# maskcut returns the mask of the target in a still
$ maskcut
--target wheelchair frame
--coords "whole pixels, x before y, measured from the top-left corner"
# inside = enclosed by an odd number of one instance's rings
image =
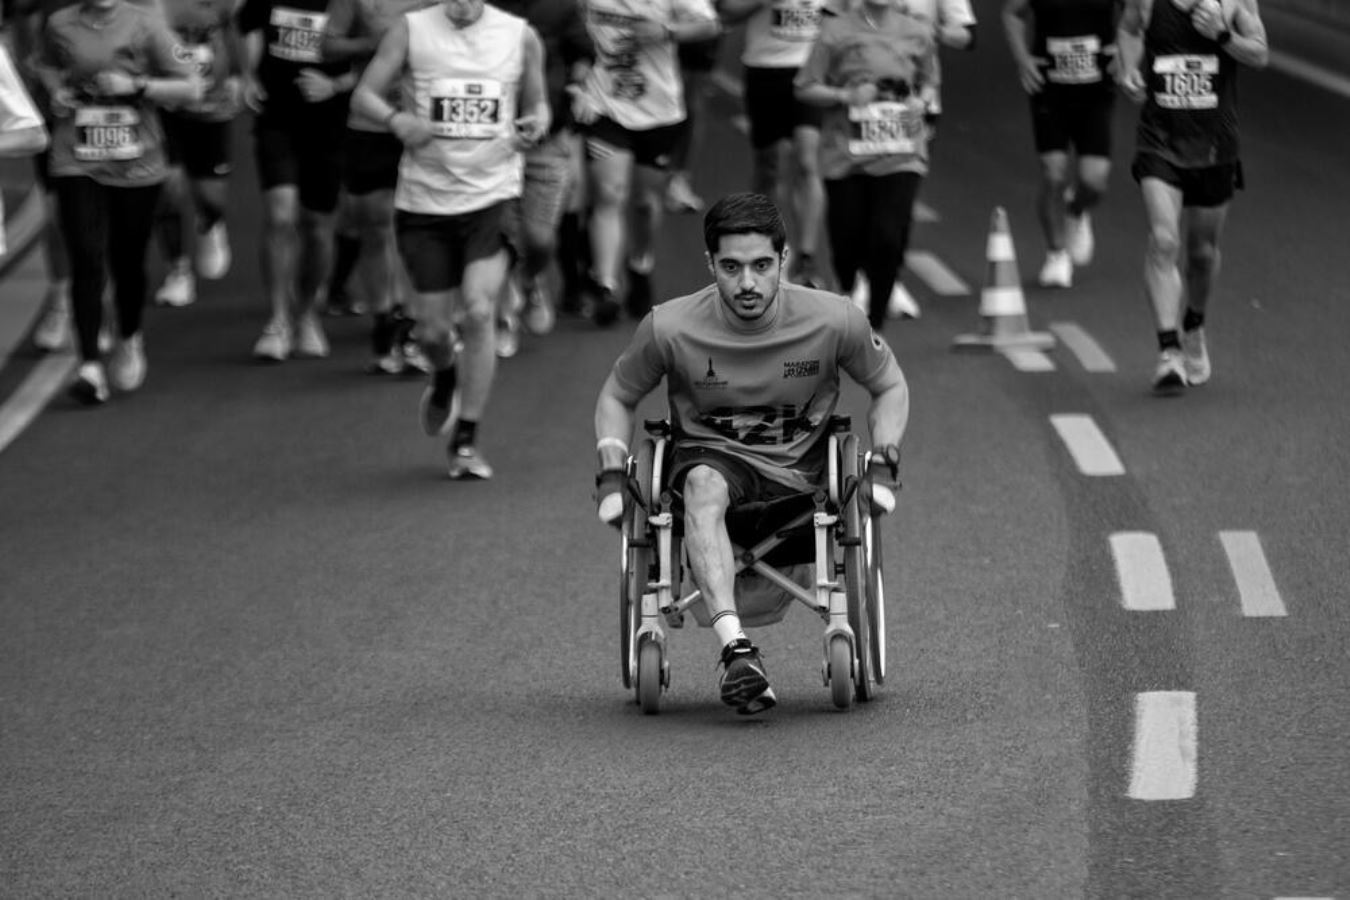
[[[812,507],[745,549],[732,542],[737,573],[752,569],[820,616],[824,622],[822,676],[836,708],[848,708],[854,700],[873,700],[885,674],[884,583],[878,521],[870,503],[869,451],[862,451],[847,416],[832,416],[828,427],[827,484],[811,493]],[[662,693],[671,683],[666,627],[682,628],[685,613],[703,597],[698,587],[682,596],[685,562],[681,540],[675,530],[675,496],[667,486],[664,469],[672,442],[670,425],[664,420],[645,420],[645,435],[628,461],[628,497],[622,527],[620,587],[621,666],[624,687],[633,689],[643,713],[658,713]],[[809,526],[814,534],[815,582],[806,589],[764,561],[764,557],[794,533]]]

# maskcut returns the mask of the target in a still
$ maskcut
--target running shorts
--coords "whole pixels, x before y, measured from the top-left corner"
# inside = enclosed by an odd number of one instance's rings
[[[393,191],[397,185],[399,166],[403,150],[402,142],[390,132],[375,132],[348,128],[344,139],[342,183],[348,193],[354,196],[360,196],[383,190]]]
[[[591,159],[601,159],[613,156],[616,151],[632,154],[636,164],[664,171],[670,168],[673,151],[681,138],[684,127],[684,121],[644,130],[628,129],[605,116],[585,127],[587,156]]]
[[[490,257],[504,249],[514,254],[517,246],[509,208],[514,201],[508,199],[471,212],[451,215],[436,215],[395,210],[394,228],[397,247],[414,290],[419,293],[450,291],[461,284],[465,267],[472,262]]]
[[[678,46],[678,58],[682,70],[688,72],[711,72],[716,64],[721,42],[721,35],[697,41],[682,42]]]
[[[794,80],[798,69],[783,67],[772,68],[746,66],[744,72],[744,108],[749,121],[751,146],[755,149],[764,149],[783,141],[792,139],[795,129],[802,127],[820,129],[824,114],[823,110],[798,101],[794,92]]]
[[[345,135],[346,105],[319,104],[258,114],[254,124],[254,149],[260,182],[264,191],[281,186],[297,186],[301,208],[317,213],[331,213],[337,208],[342,179],[342,140]]]
[[[677,442],[672,452],[669,475],[669,484],[672,490],[682,493],[685,479],[694,467],[704,465],[719,472],[728,484],[730,506],[734,507],[750,502],[767,501],[798,493],[795,489],[763,477],[749,464],[730,454],[706,447],[681,445]]]
[[[1145,178],[1156,178],[1180,190],[1182,194],[1184,207],[1217,207],[1229,202],[1237,191],[1246,187],[1242,166],[1240,161],[1199,168],[1185,168],[1177,166],[1156,154],[1137,153],[1130,172],[1138,183]]]
[[[208,121],[161,109],[160,115],[164,130],[166,155],[170,165],[182,167],[190,178],[226,178],[233,170],[232,140],[233,136],[232,120]]]
[[[1038,154],[1074,151],[1079,155],[1110,158],[1112,145],[1112,122],[1114,107],[1114,94],[1101,93],[1091,99],[1079,100],[1058,98],[1045,89],[1030,96],[1034,141]]]

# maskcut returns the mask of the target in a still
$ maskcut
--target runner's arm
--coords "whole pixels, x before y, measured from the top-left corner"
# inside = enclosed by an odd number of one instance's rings
[[[1269,63],[1269,51],[1265,26],[1260,16],[1257,0],[1237,0],[1236,9],[1227,26],[1232,36],[1223,45],[1225,51],[1238,62],[1254,68],[1263,68]]]
[[[550,132],[551,114],[544,72],[544,50],[542,42],[534,28],[527,25],[523,41],[524,63],[520,87],[519,110],[521,114],[516,123],[518,134],[529,145],[540,140]]]
[[[388,123],[400,112],[386,100],[390,89],[403,70],[406,63],[408,47],[408,27],[406,18],[399,18],[384,36],[354,91],[350,102],[353,110],[371,120]]]
[[[322,54],[326,62],[336,62],[368,59],[373,55],[378,45],[378,40],[372,32],[361,27],[359,11],[355,0],[332,0],[329,6],[329,17],[322,40]]]
[[[1030,0],[1007,0],[1003,7],[1001,16],[1007,42],[1018,69],[1022,87],[1029,93],[1036,93],[1043,85],[1043,77],[1040,70],[1040,61],[1030,51],[1030,37],[1032,26]]]
[[[624,468],[628,454],[626,448],[635,428],[636,420],[636,405],[628,402],[620,388],[615,375],[611,372],[603,385],[597,400],[594,416],[594,424],[597,441],[597,453],[600,470]]]

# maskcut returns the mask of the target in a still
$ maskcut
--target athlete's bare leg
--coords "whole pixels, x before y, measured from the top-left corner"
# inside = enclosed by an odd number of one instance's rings
[[[604,145],[604,158],[591,158],[589,168],[589,189],[592,206],[590,215],[589,228],[593,275],[601,285],[616,289],[625,250],[629,199],[632,186],[634,165],[631,153]]]
[[[497,366],[495,338],[496,304],[511,269],[511,256],[505,248],[489,257],[472,261],[465,268],[460,292],[462,308],[459,324],[459,332],[464,345],[459,368],[459,382],[461,394],[460,417],[475,422],[480,421],[486,409]]]
[[[712,467],[701,465],[690,469],[684,483],[685,527],[685,546],[692,574],[701,591],[710,615],[715,617],[720,613],[735,611],[734,586],[735,564],[731,542],[726,529],[725,516],[730,503],[728,485],[723,475]]]
[[[1157,331],[1175,331],[1179,326],[1181,300],[1183,295],[1183,281],[1179,266],[1183,209],[1182,193],[1179,189],[1157,178],[1145,177],[1140,181],[1148,227],[1147,249],[1145,254],[1144,281],[1145,291],[1153,311]]]
[[[1205,313],[1211,294],[1214,280],[1217,276],[1221,262],[1219,243],[1230,205],[1226,204],[1220,206],[1201,208],[1195,207],[1187,209],[1186,267],[1185,276],[1187,306],[1197,313]]]
[[[299,248],[298,228],[300,212],[297,187],[291,185],[281,185],[264,192],[264,219],[262,231],[261,259],[263,284],[272,312],[272,323],[289,327]]]

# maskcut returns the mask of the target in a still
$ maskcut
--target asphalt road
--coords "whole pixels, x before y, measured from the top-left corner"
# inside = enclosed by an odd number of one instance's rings
[[[1344,213],[1350,194],[1350,100],[1274,73],[1244,74],[1241,93],[1248,188],[1235,203],[1211,325],[1215,380],[1173,401],[1148,395],[1155,343],[1140,284],[1144,224],[1124,163],[1096,220],[1098,257],[1070,292],[1025,291],[1035,327],[1091,336],[1102,357],[1061,340],[1044,371],[1023,371],[1002,357],[951,353],[953,336],[977,328],[977,296],[940,297],[915,277],[923,318],[886,326],[915,395],[900,510],[887,524],[889,677],[878,701],[840,714],[819,681],[822,625],[802,610],[758,633],[781,703],[770,715],[743,721],[716,702],[715,640],[699,629],[673,635],[673,684],[659,717],[642,717],[620,685],[614,617],[618,541],[592,519],[592,399],[633,323],[606,332],[569,318],[503,365],[481,441],[499,476],[479,485],[446,481],[441,448],[416,426],[417,382],[364,376],[364,323],[331,319],[332,359],[260,366],[247,353],[267,314],[251,250],[259,211],[246,151],[231,202],[237,265],[187,310],[153,310],[147,326],[150,377],[143,391],[90,411],[57,399],[0,457],[0,887],[4,896],[784,896],[1261,898],[1350,896],[1350,619],[1343,573],[1350,460]],[[990,9],[979,9],[990,28],[976,55],[948,59],[945,115],[916,244],[979,292],[990,209],[1005,206],[1028,284],[1040,260],[1028,119]],[[732,99],[719,95],[698,187],[710,197],[744,186],[749,166]],[[657,288],[673,295],[705,282],[696,218],[672,218],[662,239]],[[1063,415],[1096,427],[1121,474],[1085,475]],[[1118,107],[1119,159],[1128,160],[1132,107]],[[11,385],[34,360],[19,353],[0,378]]]

